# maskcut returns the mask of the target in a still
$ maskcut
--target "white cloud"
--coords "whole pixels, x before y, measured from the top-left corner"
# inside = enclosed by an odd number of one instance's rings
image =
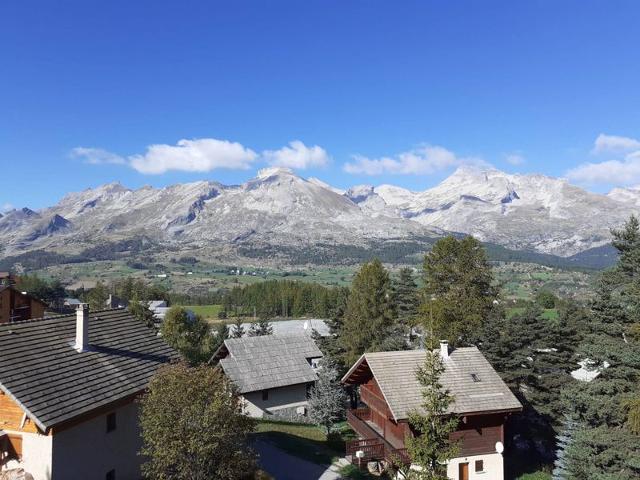
[[[261,153],[266,162],[273,166],[285,167],[296,169],[306,169],[312,167],[321,167],[326,165],[330,162],[330,157],[324,149],[316,145],[308,147],[301,141],[296,140],[278,150],[267,150]]]
[[[256,158],[257,154],[239,143],[209,138],[204,139],[180,140],[176,145],[158,144],[148,146],[145,155],[133,155],[128,158],[130,166],[139,172],[145,174],[161,174],[172,170],[194,172],[206,172],[216,169],[248,169]]]
[[[604,184],[623,186],[633,185],[640,182],[640,150],[628,154],[623,160],[611,160],[595,163],[585,163],[568,171],[566,175],[569,179],[582,183],[591,185]]]
[[[77,147],[71,150],[71,157],[83,159],[84,162],[90,164],[125,164],[126,160],[122,157],[116,154],[112,153],[100,148],[95,148]]]
[[[595,141],[592,153],[597,154],[605,152],[622,152],[634,150],[640,150],[640,141],[633,138],[613,135],[600,134]]]
[[[354,174],[379,175],[384,173],[397,174],[411,174],[422,175],[429,174],[465,164],[476,164],[487,165],[482,159],[468,157],[464,158],[457,157],[454,153],[443,147],[426,145],[391,157],[384,157],[373,159],[363,156],[357,155],[353,157],[353,161],[345,164],[343,168],[346,172]]]
[[[612,135],[600,134],[596,139],[591,153],[595,154],[616,153],[620,157],[599,162],[587,162],[567,171],[566,178],[587,185],[604,185],[625,186],[634,185],[640,182],[640,141],[633,138]]]
[[[517,166],[521,165],[525,163],[525,158],[521,154],[515,153],[511,153],[513,154],[509,154],[505,155],[505,159],[508,163],[512,165]]]

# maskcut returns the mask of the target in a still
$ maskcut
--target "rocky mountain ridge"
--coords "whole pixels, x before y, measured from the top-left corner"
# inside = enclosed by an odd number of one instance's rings
[[[135,190],[113,183],[67,195],[57,205],[37,211],[26,208],[9,211],[0,217],[0,231],[4,248],[0,256],[16,255],[36,249],[59,252],[77,252],[88,247],[140,237],[150,238],[175,250],[209,247],[232,248],[251,245],[305,249],[318,244],[365,246],[372,242],[412,241],[438,237],[448,232],[471,234],[482,240],[514,249],[546,253],[566,257],[610,242],[610,228],[619,227],[631,214],[640,211],[640,189],[617,189],[606,195],[591,193],[560,179],[538,175],[508,174],[497,170],[462,167],[437,186],[420,192],[414,192],[388,184],[355,186],[344,192],[317,179],[305,179],[286,169],[274,168],[262,170],[255,178],[240,185],[226,185],[213,181],[201,181],[159,188],[145,187]]]

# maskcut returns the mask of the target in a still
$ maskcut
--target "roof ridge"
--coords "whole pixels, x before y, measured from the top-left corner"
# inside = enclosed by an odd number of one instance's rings
[[[59,314],[43,317],[34,318],[6,323],[4,324],[0,324],[0,328],[1,328],[13,325],[21,325],[30,323],[41,322],[49,320],[54,320],[66,317],[71,317],[75,316],[75,312],[73,313],[69,313]],[[90,315],[107,312],[126,310],[125,308],[111,308],[109,309],[105,309],[92,311],[88,311]]]

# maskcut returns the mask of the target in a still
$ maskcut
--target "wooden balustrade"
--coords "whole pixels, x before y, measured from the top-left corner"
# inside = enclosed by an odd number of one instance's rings
[[[370,426],[367,424],[366,420],[370,420],[371,411],[367,408],[360,408],[347,411],[347,420],[351,428],[363,439],[346,442],[346,454],[351,456],[353,463],[358,463],[355,457],[355,452],[361,449],[364,453],[364,457],[360,460],[360,464],[374,460],[386,460],[392,463],[399,463],[410,464],[410,460],[406,449],[396,449],[392,445]]]

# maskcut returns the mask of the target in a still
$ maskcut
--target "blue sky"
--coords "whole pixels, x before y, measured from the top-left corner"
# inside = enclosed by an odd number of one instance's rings
[[[450,1],[383,2],[377,1],[179,1],[25,1],[0,5],[0,205],[43,207],[54,203],[66,193],[117,180],[130,187],[209,179],[236,184],[254,176],[257,170],[271,164],[294,166],[302,176],[316,176],[340,188],[361,183],[391,183],[417,190],[433,186],[463,163],[489,164],[506,171],[564,176],[595,191],[607,191],[611,186],[640,184],[640,3],[636,1]]]

